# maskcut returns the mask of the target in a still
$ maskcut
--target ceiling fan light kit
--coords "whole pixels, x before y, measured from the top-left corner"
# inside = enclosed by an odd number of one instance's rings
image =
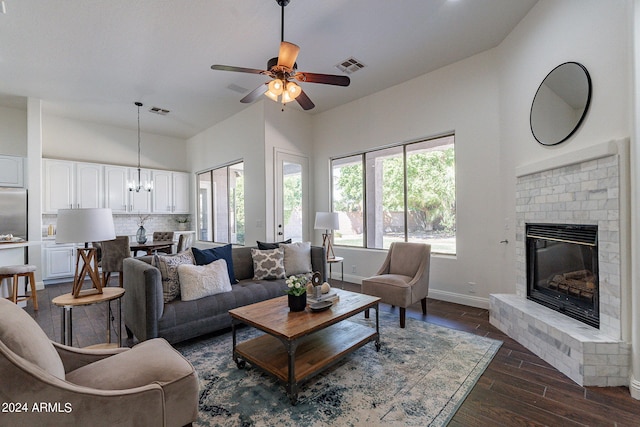
[[[300,82],[326,84],[340,86],[349,86],[351,80],[346,76],[301,72],[297,71],[297,65],[296,61],[300,48],[296,45],[284,40],[284,8],[290,0],[275,0],[282,9],[281,24],[281,42],[278,57],[270,59],[267,65],[267,70],[262,70],[215,64],[210,67],[214,70],[229,71],[266,75],[272,79],[262,84],[239,101],[243,103],[252,103],[264,95],[276,102],[281,102],[283,105],[294,100],[306,111],[316,107],[298,84],[291,80],[296,80]]]

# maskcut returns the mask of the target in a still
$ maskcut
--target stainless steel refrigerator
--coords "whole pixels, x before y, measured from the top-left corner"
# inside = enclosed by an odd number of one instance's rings
[[[0,235],[12,234],[13,236],[27,240],[27,189],[17,188],[0,187]]]

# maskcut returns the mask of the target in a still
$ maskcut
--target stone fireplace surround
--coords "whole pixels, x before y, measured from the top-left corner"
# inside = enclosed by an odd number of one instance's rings
[[[628,252],[628,159],[629,143],[627,139],[605,143],[516,169],[516,294],[491,294],[490,299],[490,323],[520,343],[579,384],[585,386],[629,386],[631,346],[626,336],[625,324],[631,316],[624,302],[629,297]],[[600,307],[600,329],[594,328],[543,306],[526,298],[526,274],[525,223],[584,224],[598,224]]]

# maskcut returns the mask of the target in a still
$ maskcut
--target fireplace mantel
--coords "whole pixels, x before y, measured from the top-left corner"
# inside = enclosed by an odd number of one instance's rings
[[[626,156],[628,151],[629,139],[625,139],[613,140],[588,147],[535,162],[519,166],[515,168],[515,174],[517,178],[545,171],[607,157],[613,155],[619,154]]]

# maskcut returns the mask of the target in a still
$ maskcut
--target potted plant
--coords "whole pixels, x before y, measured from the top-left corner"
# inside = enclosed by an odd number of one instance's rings
[[[291,276],[285,280],[288,288],[285,292],[288,294],[288,306],[292,312],[304,311],[306,306],[306,294],[308,278],[303,275],[298,276]]]
[[[189,218],[187,217],[179,217],[174,220],[178,223],[178,230],[183,231],[187,230],[187,225],[189,222]]]

